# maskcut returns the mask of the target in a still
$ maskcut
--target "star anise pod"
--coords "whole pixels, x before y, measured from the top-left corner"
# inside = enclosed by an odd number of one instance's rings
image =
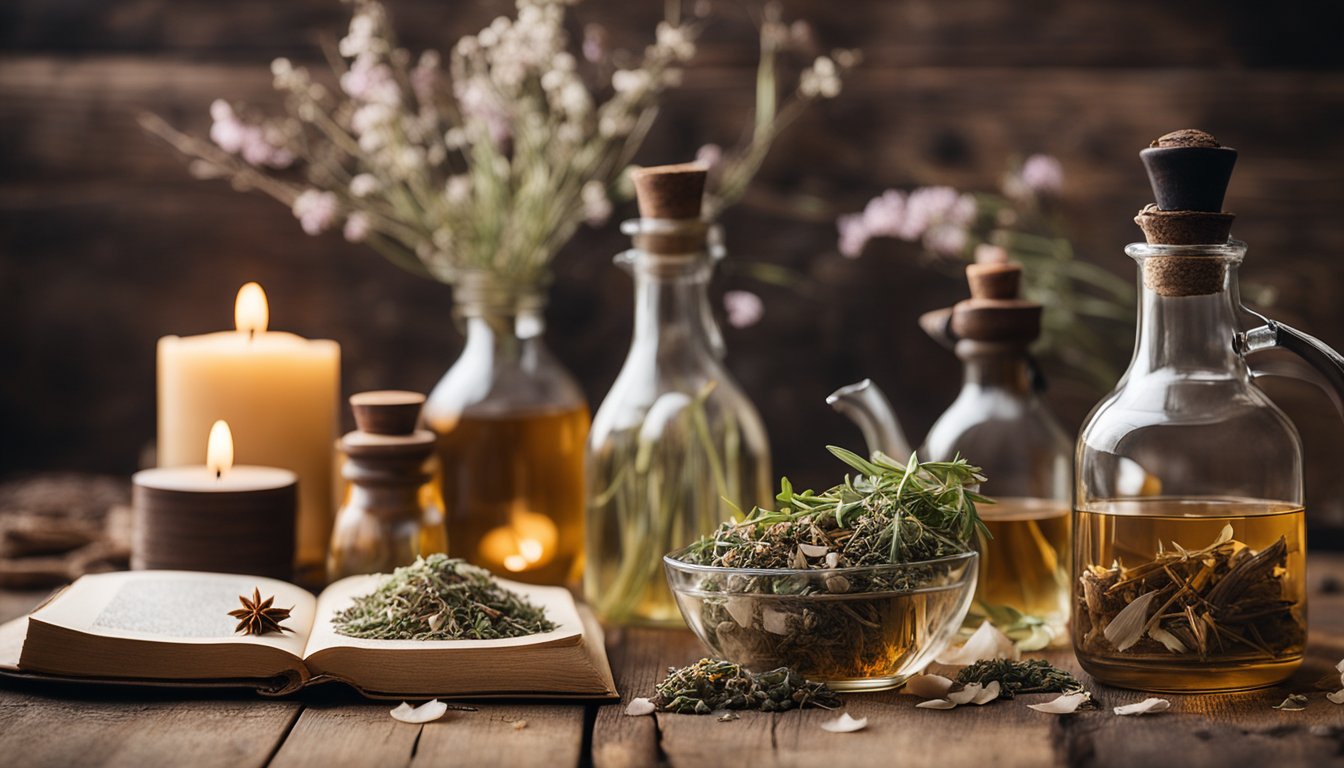
[[[292,608],[283,608],[273,607],[274,596],[268,597],[263,601],[257,588],[254,588],[254,594],[250,600],[246,595],[241,595],[239,599],[243,607],[229,612],[230,616],[240,620],[234,632],[242,632],[249,635],[262,635],[273,632],[294,632],[289,628],[281,625],[281,622],[289,618]]]

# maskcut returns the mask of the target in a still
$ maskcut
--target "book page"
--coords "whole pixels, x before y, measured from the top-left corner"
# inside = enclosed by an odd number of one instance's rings
[[[33,619],[92,635],[187,644],[249,644],[270,646],[300,657],[314,618],[315,599],[301,588],[276,580],[251,576],[175,571],[137,571],[84,576],[32,615]],[[276,606],[293,607],[290,617],[282,623],[294,632],[250,637],[234,632],[238,621],[227,613],[241,607],[239,595],[251,596],[255,588],[260,589],[263,599],[274,595]]]
[[[352,604],[354,598],[371,593],[380,586],[387,575],[350,576],[332,584],[317,598],[316,617],[305,653],[305,657],[327,648],[340,647],[395,650],[408,649],[501,648],[548,645],[575,645],[583,635],[583,627],[572,596],[567,589],[559,587],[543,587],[499,579],[500,585],[521,595],[544,610],[546,617],[558,626],[553,631],[520,637],[485,640],[454,640],[432,641],[410,640],[377,640],[346,637],[337,633],[332,623],[335,614]]]

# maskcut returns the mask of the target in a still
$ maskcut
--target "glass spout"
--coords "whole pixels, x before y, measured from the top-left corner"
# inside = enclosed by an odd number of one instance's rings
[[[880,451],[903,460],[911,455],[912,449],[900,426],[890,402],[870,378],[840,388],[827,397],[827,403],[856,424],[862,432],[869,453]]]

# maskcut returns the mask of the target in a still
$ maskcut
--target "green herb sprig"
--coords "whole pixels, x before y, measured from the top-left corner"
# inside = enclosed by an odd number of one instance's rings
[[[417,559],[414,564],[396,569],[374,592],[354,599],[353,604],[335,615],[333,624],[337,633],[349,637],[369,639],[413,640],[497,639],[529,635],[553,630],[557,625],[546,618],[544,611],[498,583],[490,572],[442,554]]]
[[[915,454],[904,465],[879,451],[869,460],[843,448],[828,446],[830,452],[857,472],[826,492],[796,491],[787,478],[782,479],[777,511],[756,508],[742,521],[725,523],[711,536],[704,537],[685,553],[687,562],[740,568],[831,568],[879,565],[930,560],[971,551],[977,534],[990,538],[974,504],[993,502],[970,489],[985,481],[978,468],[959,457],[949,461],[920,463]],[[800,546],[823,547],[836,558],[799,556]]]

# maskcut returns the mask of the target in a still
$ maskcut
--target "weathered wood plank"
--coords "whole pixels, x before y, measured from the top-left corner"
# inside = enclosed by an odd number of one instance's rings
[[[450,710],[441,720],[422,725],[398,723],[388,715],[394,703],[366,703],[344,695],[308,704],[271,764],[272,768],[319,768],[354,763],[371,765],[576,766],[580,763],[585,724],[584,706],[574,705],[473,704],[478,711]]]
[[[260,701],[250,696],[242,699],[181,700],[170,695],[129,695],[117,692],[100,692],[70,696],[3,689],[0,693],[0,754],[10,767],[91,765],[136,768],[147,766],[188,765],[194,768],[264,766],[299,713],[300,704],[290,701]]]

